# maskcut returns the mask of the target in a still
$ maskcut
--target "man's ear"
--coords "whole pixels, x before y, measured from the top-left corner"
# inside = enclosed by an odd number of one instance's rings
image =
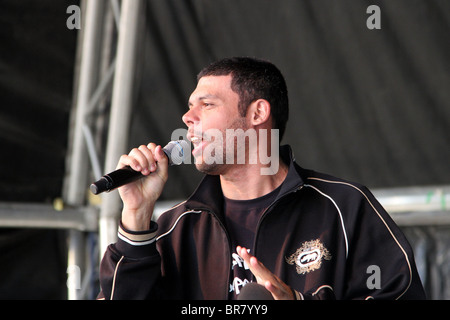
[[[251,103],[251,104],[248,109],[248,113],[247,115],[252,125],[257,126],[263,124],[269,120],[271,113],[271,108],[270,104],[267,100],[263,99],[258,99]]]

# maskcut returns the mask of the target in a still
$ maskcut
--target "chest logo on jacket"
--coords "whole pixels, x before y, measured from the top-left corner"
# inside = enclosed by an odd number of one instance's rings
[[[291,265],[295,265],[297,273],[301,275],[319,269],[321,266],[323,259],[327,260],[331,260],[331,255],[318,238],[317,240],[307,241],[302,243],[301,247],[297,249],[295,253],[294,253],[288,257],[285,257],[287,263]]]

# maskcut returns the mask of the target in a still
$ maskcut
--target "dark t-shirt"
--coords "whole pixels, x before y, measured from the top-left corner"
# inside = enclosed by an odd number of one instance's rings
[[[281,188],[281,186],[268,194],[256,199],[246,200],[234,200],[224,197],[224,210],[226,227],[230,237],[232,248],[232,254],[231,277],[229,287],[230,299],[236,299],[244,285],[251,281],[252,277],[252,273],[242,259],[236,252],[236,246],[245,247],[252,254],[255,234],[258,222],[265,211],[275,200]]]

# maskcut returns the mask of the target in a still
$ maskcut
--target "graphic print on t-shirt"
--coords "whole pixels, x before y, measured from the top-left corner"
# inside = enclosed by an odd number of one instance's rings
[[[231,272],[233,279],[230,284],[229,292],[232,293],[234,292],[234,296],[238,296],[243,286],[252,281],[251,280],[252,274],[248,266],[244,260],[235,252],[232,254],[233,260],[232,258]],[[246,251],[250,253],[250,248]]]
[[[258,223],[266,209],[273,203],[281,187],[281,186],[271,192],[259,198],[248,200],[237,200],[229,199],[224,197],[224,210],[225,224],[229,235],[232,248],[231,271],[229,289],[230,299],[236,299],[243,287],[248,283],[252,281],[253,276],[249,268],[242,258],[236,252],[236,246],[246,247],[249,253],[254,252],[253,244]]]

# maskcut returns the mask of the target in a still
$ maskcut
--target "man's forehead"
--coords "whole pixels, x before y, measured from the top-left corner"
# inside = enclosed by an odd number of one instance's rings
[[[198,84],[214,85],[219,84],[223,85],[226,84],[230,85],[232,77],[230,73],[229,75],[222,75],[218,76],[212,75],[201,77],[198,82]]]
[[[193,102],[197,100],[220,98],[225,94],[229,94],[229,91],[231,91],[231,75],[226,76],[207,76],[200,78],[194,91],[191,95],[189,102]]]

